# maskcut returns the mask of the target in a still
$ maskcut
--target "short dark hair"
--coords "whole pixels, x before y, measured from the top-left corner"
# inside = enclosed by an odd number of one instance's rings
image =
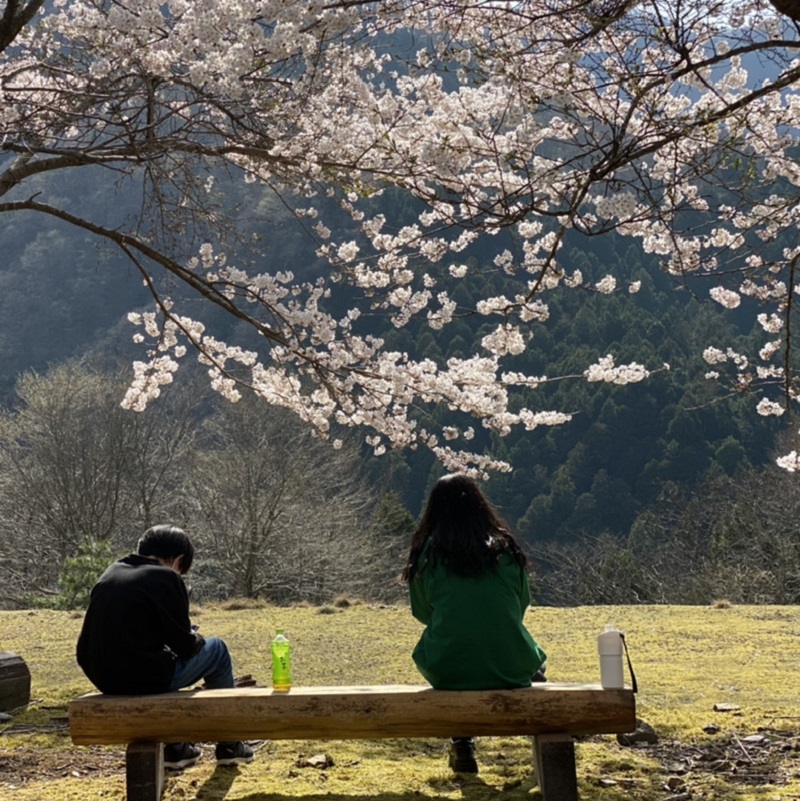
[[[188,573],[193,561],[194,549],[189,538],[182,529],[172,525],[157,525],[149,528],[139,540],[137,550],[138,554],[142,556],[149,556],[173,559],[182,556],[180,568],[180,574]]]

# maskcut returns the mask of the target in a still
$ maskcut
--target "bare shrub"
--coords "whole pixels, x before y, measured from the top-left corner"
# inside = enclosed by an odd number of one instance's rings
[[[207,595],[265,597],[281,605],[305,600],[321,604],[343,594],[371,598],[383,596],[393,570],[386,542],[376,535],[370,519],[378,497],[362,475],[361,456],[352,443],[337,449],[316,439],[310,429],[289,413],[246,398],[235,405],[223,404],[205,423],[202,443],[192,472],[193,526],[202,556],[194,585]]]

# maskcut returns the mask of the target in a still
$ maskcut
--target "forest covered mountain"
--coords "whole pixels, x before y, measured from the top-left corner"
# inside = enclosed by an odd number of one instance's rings
[[[733,329],[737,319],[707,300],[707,288],[679,284],[659,271],[656,262],[627,241],[611,236],[568,243],[565,263],[594,282],[613,272],[622,288],[611,297],[592,292],[558,291],[549,295],[550,320],[532,327],[527,351],[518,357],[520,369],[549,378],[580,375],[587,366],[610,352],[619,364],[636,361],[652,370],[670,364],[642,383],[618,386],[566,379],[543,384],[525,402],[533,410],[560,409],[574,414],[569,424],[527,432],[516,429],[503,438],[474,424],[476,448],[510,461],[513,471],[492,476],[488,491],[515,528],[531,542],[566,542],[607,532],[621,536],[667,491],[694,486],[710,475],[734,475],[743,468],[768,462],[779,427],[774,418],[758,417],[749,398],[726,398],[706,376],[703,348],[750,336],[750,331]],[[6,405],[13,405],[13,387],[19,375],[92,352],[109,365],[138,357],[126,312],[146,307],[148,296],[137,273],[122,254],[99,249],[96,242],[65,225],[41,226],[41,218],[17,216],[0,231],[0,390]],[[243,191],[235,206],[261,222],[260,256],[267,270],[290,269],[312,273],[321,268],[312,241],[279,204],[252,188]],[[486,317],[465,314],[442,338],[423,321],[399,330],[378,316],[367,323],[391,348],[440,361],[480,349],[479,340],[491,329]],[[374,459],[374,469],[416,516],[430,483],[441,471],[428,453],[410,452]],[[473,281],[459,283],[451,295],[466,310],[476,298],[502,294],[509,279],[477,245],[466,254]],[[84,183],[62,188],[65,201],[88,209],[103,202],[84,173]],[[379,202],[391,205],[392,219],[403,219],[402,198],[389,195]],[[440,407],[435,413],[439,423],[446,423],[455,413]],[[110,210],[97,208],[98,215],[125,215],[125,206]],[[631,296],[624,286],[640,280],[642,290]],[[217,319],[217,324],[232,329],[236,321]]]

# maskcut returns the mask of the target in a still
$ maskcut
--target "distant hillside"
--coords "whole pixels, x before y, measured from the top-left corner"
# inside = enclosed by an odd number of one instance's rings
[[[568,540],[605,531],[623,535],[669,484],[694,484],[710,472],[732,475],[742,467],[767,461],[778,426],[756,415],[748,398],[718,402],[717,390],[703,378],[707,368],[701,357],[704,347],[750,336],[750,331],[736,330],[732,317],[671,283],[634,245],[610,235],[599,239],[570,242],[564,262],[594,281],[613,271],[622,289],[613,297],[571,291],[548,294],[551,316],[547,324],[532,324],[529,348],[518,360],[520,370],[551,377],[580,374],[588,365],[610,352],[620,364],[636,360],[653,370],[668,362],[671,369],[632,386],[589,385],[580,380],[560,382],[532,391],[525,403],[533,410],[559,409],[574,413],[574,421],[564,426],[497,437],[476,425],[475,446],[510,461],[514,472],[493,477],[488,490],[510,521],[529,540]],[[136,357],[126,313],[149,302],[136,270],[117,252],[106,251],[80,232],[58,224],[42,229],[41,218],[17,216],[0,231],[0,394],[8,400],[17,376],[93,350],[110,361]],[[260,224],[260,269],[319,270],[312,242],[270,198],[251,189],[247,201],[237,200],[238,213],[246,213]],[[391,347],[438,361],[480,350],[480,340],[494,323],[486,317],[467,315],[440,336],[422,323],[399,331],[377,317],[365,323]],[[418,514],[430,483],[441,470],[428,454],[409,453],[376,460],[373,469],[395,488],[413,514]],[[508,292],[508,280],[478,243],[466,254],[471,276],[451,292],[463,308],[474,307],[474,298]],[[105,195],[87,183],[62,187],[65,204],[78,203],[100,220],[126,213],[124,207],[109,212]],[[396,218],[414,214],[396,194],[380,200]],[[464,423],[442,407],[434,412],[438,423]],[[237,332],[235,320],[216,317],[223,336]],[[638,295],[628,295],[624,281],[642,281]],[[232,258],[253,258],[253,253],[231,246]]]

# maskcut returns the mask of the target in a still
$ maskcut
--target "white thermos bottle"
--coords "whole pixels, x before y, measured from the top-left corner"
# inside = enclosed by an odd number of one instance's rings
[[[601,684],[604,689],[620,689],[624,687],[623,661],[623,648],[622,633],[610,624],[606,624],[603,631],[598,636],[598,651],[600,660]]]

